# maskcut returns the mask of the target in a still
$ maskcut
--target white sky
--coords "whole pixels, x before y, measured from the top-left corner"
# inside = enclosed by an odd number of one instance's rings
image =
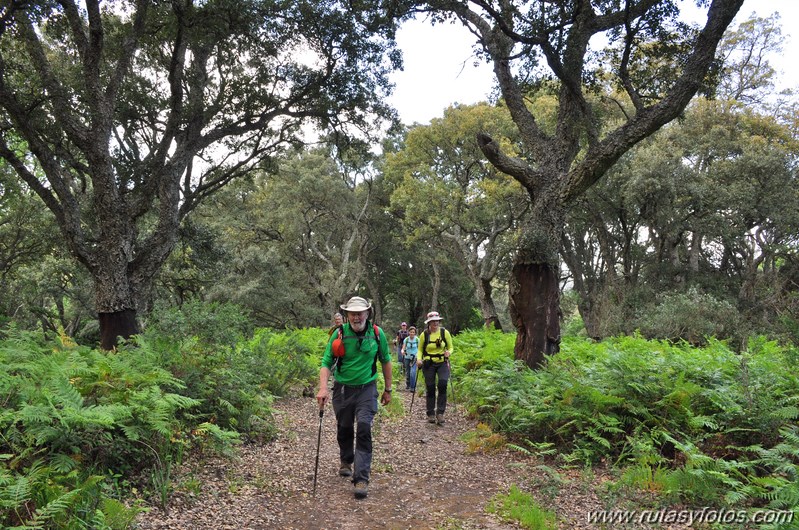
[[[471,47],[476,38],[461,25],[443,25],[431,26],[427,21],[409,21],[398,32],[397,39],[404,55],[405,71],[394,73],[392,79],[396,85],[395,92],[389,100],[397,109],[403,122],[407,124],[417,123],[429,123],[432,118],[442,116],[445,108],[455,103],[471,104],[488,99],[493,87],[494,79],[490,66],[477,60]],[[771,57],[770,61],[780,75],[777,88],[799,88],[799,69],[792,64],[791,57],[799,57],[799,29],[793,29],[799,27],[799,0],[746,0],[731,27],[748,18],[754,12],[762,18],[779,11],[781,17],[782,33],[785,40],[782,57]],[[682,0],[682,5],[694,6],[693,0]]]

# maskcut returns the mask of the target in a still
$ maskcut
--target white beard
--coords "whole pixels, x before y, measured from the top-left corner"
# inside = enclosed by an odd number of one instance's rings
[[[350,323],[350,325],[353,330],[354,331],[359,334],[363,332],[365,330],[366,326],[366,320],[364,320],[359,323],[356,324]]]

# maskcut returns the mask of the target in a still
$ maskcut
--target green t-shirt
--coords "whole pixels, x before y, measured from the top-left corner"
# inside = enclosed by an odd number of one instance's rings
[[[391,354],[386,336],[382,328],[378,327],[380,347],[376,367],[375,359],[378,354],[378,345],[371,321],[367,321],[364,333],[359,337],[351,328],[348,322],[342,326],[342,335],[345,348],[345,354],[336,366],[333,374],[337,382],[348,385],[362,385],[376,380],[380,365],[391,362]],[[339,337],[336,329],[331,335],[322,358],[322,366],[332,369],[334,358],[332,352],[332,343]]]

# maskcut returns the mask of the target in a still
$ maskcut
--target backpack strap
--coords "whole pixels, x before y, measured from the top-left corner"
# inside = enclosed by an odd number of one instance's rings
[[[379,329],[377,325],[373,323],[372,325],[375,338],[377,345],[377,349],[374,360],[372,370],[373,377],[377,372],[377,367],[378,359],[380,355],[381,351],[381,344],[379,334]]]
[[[372,375],[377,374],[377,365],[381,352],[381,344],[380,340],[379,329],[376,324],[372,324],[375,339],[377,346],[377,350],[374,359],[372,370]],[[334,362],[331,368],[331,372],[338,366],[339,371],[340,371],[346,356],[342,354],[339,356],[334,355]],[[337,328],[336,333],[337,335],[335,340],[343,341],[343,324]]]
[[[344,352],[343,335],[343,324],[336,328],[336,339],[334,339],[332,350],[333,353],[334,361],[331,367],[331,373],[338,367],[339,371],[340,370],[345,358]],[[339,352],[336,351],[336,341],[339,341],[341,351]]]
[[[430,342],[429,338],[430,338],[429,328],[427,328],[422,332],[423,338],[421,355],[422,359],[426,358],[432,358],[432,356],[427,353],[427,347]],[[439,326],[440,335],[440,339],[444,344],[445,349],[449,346],[446,340],[445,329],[443,326]],[[437,354],[436,357],[439,357],[443,356],[443,352],[442,354]]]

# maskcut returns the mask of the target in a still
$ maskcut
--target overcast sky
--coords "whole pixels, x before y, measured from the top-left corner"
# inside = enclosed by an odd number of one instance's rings
[[[470,104],[488,99],[493,86],[493,73],[489,65],[477,61],[472,49],[474,36],[461,25],[439,25],[434,27],[425,21],[409,21],[398,32],[397,38],[404,55],[405,71],[395,73],[392,78],[396,85],[395,92],[389,100],[398,110],[404,123],[428,123],[433,118],[442,116],[445,108],[455,103]],[[780,12],[783,35],[785,39],[783,56],[771,58],[772,64],[782,75],[778,88],[799,87],[799,69],[794,65],[799,53],[799,28],[799,4],[799,0],[746,0],[732,26],[736,25],[755,11],[758,16],[765,17],[775,12]],[[682,4],[693,5],[693,0],[684,0]]]

